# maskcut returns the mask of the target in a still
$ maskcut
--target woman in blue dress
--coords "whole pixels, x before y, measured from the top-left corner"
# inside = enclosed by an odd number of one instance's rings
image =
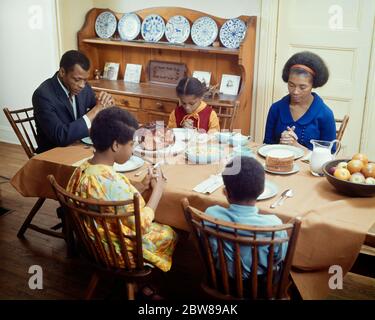
[[[264,143],[269,144],[282,144],[293,145],[299,147],[305,147],[311,150],[313,147],[310,141],[311,139],[331,141],[336,139],[336,126],[332,110],[328,107],[317,93],[312,92],[313,88],[321,87],[328,81],[329,73],[327,66],[319,56],[311,52],[301,52],[293,55],[286,63],[283,69],[282,76],[283,81],[287,83],[289,94],[278,101],[273,103],[268,113]]]

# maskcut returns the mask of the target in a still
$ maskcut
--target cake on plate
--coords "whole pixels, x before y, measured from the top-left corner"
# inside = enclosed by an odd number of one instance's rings
[[[270,171],[279,172],[289,172],[293,170],[294,160],[294,153],[291,151],[283,149],[275,149],[268,152],[266,158],[266,169]]]

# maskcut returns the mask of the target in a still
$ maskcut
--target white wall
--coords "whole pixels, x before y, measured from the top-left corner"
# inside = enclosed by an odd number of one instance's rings
[[[59,25],[60,41],[60,53],[61,55],[68,50],[77,49],[77,33],[81,28],[85,20],[85,16],[88,11],[93,7],[93,0],[57,0],[58,21]]]
[[[151,0],[126,1],[120,0],[93,0],[94,7],[109,8],[117,12],[129,12],[152,7],[161,7],[165,6],[182,7],[201,11],[224,18],[231,18],[243,15],[259,15],[260,9],[260,4],[261,0],[234,0],[230,1],[208,0],[192,0],[188,1],[174,0],[161,0],[157,1]]]
[[[0,105],[1,109],[6,106],[14,109],[31,106],[31,99],[33,92],[42,81],[52,76],[57,69],[59,60],[56,21],[55,1],[50,0],[0,0],[0,41],[1,45],[0,56]],[[13,132],[2,110],[0,113],[0,141],[5,141],[18,144],[18,140]]]

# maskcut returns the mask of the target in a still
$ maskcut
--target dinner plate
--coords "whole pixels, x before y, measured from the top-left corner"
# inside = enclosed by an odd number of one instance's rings
[[[173,156],[182,153],[186,148],[186,144],[182,141],[176,140],[176,142],[172,145],[162,149],[156,150],[150,151],[152,150],[147,150],[143,149],[140,145],[135,146],[134,148],[134,152],[136,155],[153,157],[164,156]]]
[[[122,40],[133,40],[138,37],[139,34],[141,29],[141,23],[140,19],[137,14],[133,13],[127,13],[122,16],[118,23],[118,31],[120,36]]]
[[[82,138],[81,141],[85,144],[89,145],[93,145],[93,143],[90,137],[84,137],[86,138]]]
[[[190,23],[184,16],[178,15],[175,16],[171,17],[166,24],[165,35],[167,39],[170,43],[184,43],[188,38],[190,34]]]
[[[191,31],[191,37],[194,43],[198,46],[205,47],[209,46],[216,40],[218,33],[218,27],[215,21],[211,18],[207,16],[203,16],[203,17],[198,18],[193,24]]]
[[[116,16],[112,13],[108,11],[107,11],[100,13],[97,17],[95,23],[95,31],[97,35],[101,38],[108,38],[112,37],[115,32],[117,27],[117,23]]]
[[[226,47],[229,48],[239,48],[240,45],[246,34],[246,26],[245,22],[240,19],[236,18],[234,18],[226,21],[221,28],[219,36],[222,44]]]
[[[265,180],[265,187],[264,191],[257,199],[258,201],[268,199],[274,197],[278,192],[278,188],[276,184],[270,181]]]
[[[154,14],[150,14],[152,15],[149,15],[143,20],[141,28],[141,32],[143,39],[149,42],[156,42],[160,40],[163,36],[165,31],[165,23],[163,19],[160,15]]]
[[[115,163],[113,167],[118,172],[126,172],[135,170],[143,166],[144,164],[144,160],[139,157],[135,156],[132,156],[128,161],[123,164],[121,164]]]
[[[264,166],[264,170],[267,172],[275,174],[283,175],[287,175],[291,174],[296,173],[300,170],[300,168],[295,162],[294,164],[292,170],[288,172],[284,172],[274,171],[267,169],[265,165]]]
[[[288,150],[294,153],[294,159],[296,159],[300,158],[304,156],[305,152],[303,149],[294,146],[279,144],[271,144],[269,145],[265,145],[261,146],[258,150],[258,152],[262,157],[266,157],[268,153],[272,150]]]

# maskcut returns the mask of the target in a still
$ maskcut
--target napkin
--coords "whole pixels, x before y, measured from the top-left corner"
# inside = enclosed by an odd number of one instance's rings
[[[223,180],[221,175],[211,175],[209,178],[200,183],[192,189],[195,191],[201,193],[210,194],[212,193],[223,185]]]

